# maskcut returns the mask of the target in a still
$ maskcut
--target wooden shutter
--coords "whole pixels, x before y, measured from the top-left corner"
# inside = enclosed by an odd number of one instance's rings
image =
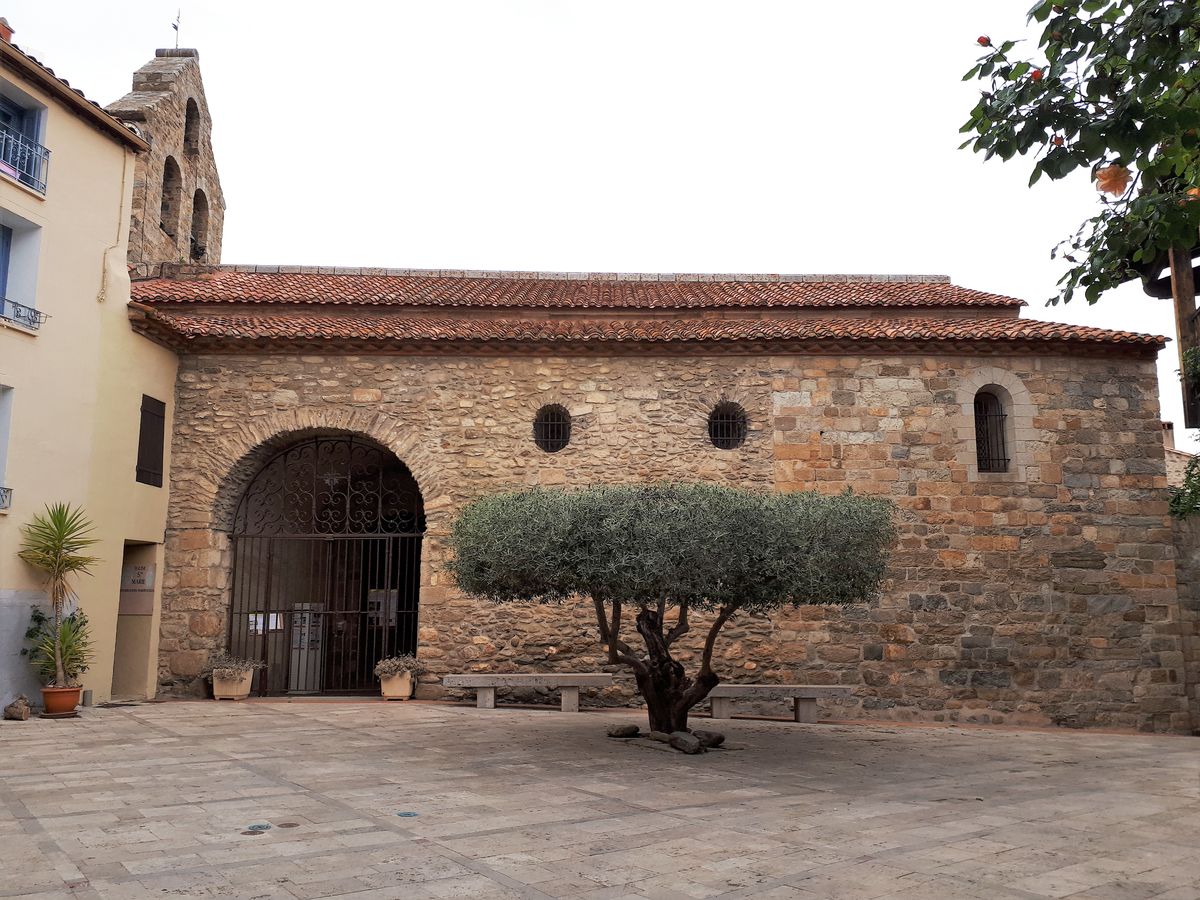
[[[136,477],[138,482],[158,487],[162,487],[165,431],[165,403],[143,394],[142,399]]]

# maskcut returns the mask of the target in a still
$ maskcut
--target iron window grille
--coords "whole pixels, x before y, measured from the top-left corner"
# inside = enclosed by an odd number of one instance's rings
[[[746,412],[740,404],[732,401],[722,401],[713,408],[708,417],[708,431],[710,442],[719,449],[730,450],[738,448],[745,442],[748,432],[748,420]]]
[[[536,444],[543,451],[553,453],[564,449],[570,442],[572,423],[571,415],[566,408],[558,404],[548,404],[538,410],[533,423],[533,437]]]
[[[46,193],[46,181],[49,158],[49,150],[11,126],[0,123],[0,171],[42,194]]]
[[[1007,415],[1002,402],[994,393],[982,391],[976,394],[974,401],[975,431],[977,450],[977,467],[979,472],[1003,473],[1008,471],[1010,462],[1007,445],[1006,426]]]
[[[6,298],[0,297],[0,318],[32,330],[38,330],[47,318],[47,314],[31,307],[20,304]]]
[[[11,508],[13,489],[8,487],[0,487],[0,510],[6,510]]]

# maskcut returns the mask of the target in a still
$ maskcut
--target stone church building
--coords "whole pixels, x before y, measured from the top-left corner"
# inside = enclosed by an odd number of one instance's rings
[[[590,607],[495,607],[459,594],[445,573],[446,539],[455,515],[472,498],[524,486],[698,480],[774,490],[855,491],[894,499],[902,532],[880,601],[842,609],[813,606],[733,621],[718,647],[722,680],[850,684],[853,696],[826,705],[825,716],[1116,727],[1172,732],[1198,727],[1196,606],[1179,588],[1173,522],[1168,515],[1155,360],[1165,338],[1022,319],[1022,301],[953,284],[944,276],[583,274],[219,265],[223,201],[207,137],[211,124],[195,69],[167,56],[145,72],[143,105],[165,83],[179,147],[161,145],[144,160],[130,246],[132,328],[178,356],[178,380],[168,408],[170,494],[159,624],[161,690],[191,691],[211,654],[224,650],[266,661],[255,687],[261,694],[370,693],[376,659],[411,651],[428,665],[419,695],[439,697],[441,675],[477,671],[597,670],[605,665]],[[634,686],[624,676],[592,702],[629,702]]]

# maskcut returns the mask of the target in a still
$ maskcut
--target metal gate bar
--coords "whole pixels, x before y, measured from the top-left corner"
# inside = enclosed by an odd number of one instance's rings
[[[422,532],[383,535],[299,536],[238,535],[234,539],[234,576],[228,628],[230,653],[263,662],[266,667],[258,676],[257,692],[264,695],[288,693],[361,693],[375,690],[374,664],[382,657],[416,651],[419,603],[419,563]]]
[[[281,449],[265,463],[246,488],[235,515],[228,642],[232,654],[263,661],[267,667],[257,675],[256,689],[260,694],[373,691],[375,662],[387,655],[416,651],[421,537],[424,529],[423,501],[412,474],[387,448],[351,435],[306,438]]]

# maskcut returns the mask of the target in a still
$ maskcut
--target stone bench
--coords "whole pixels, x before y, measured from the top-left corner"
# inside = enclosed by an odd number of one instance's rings
[[[793,700],[795,721],[801,723],[817,723],[817,699],[848,695],[853,689],[848,686],[767,684],[720,684],[707,695],[711,702],[712,718],[717,719],[732,719],[734,702],[741,699],[767,700]]]
[[[581,687],[609,687],[613,682],[612,675],[607,673],[559,673],[547,674],[484,673],[448,675],[443,677],[442,684],[446,687],[475,688],[477,697],[477,707],[481,709],[494,709],[496,687],[525,687],[559,689],[561,693],[561,707],[563,712],[579,712],[579,693]]]

